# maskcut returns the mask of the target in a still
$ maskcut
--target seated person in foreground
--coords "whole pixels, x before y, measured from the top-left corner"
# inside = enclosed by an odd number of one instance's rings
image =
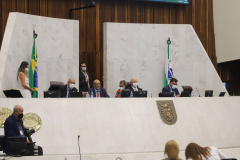
[[[168,157],[162,160],[182,160],[178,157],[179,153],[179,147],[176,141],[172,140],[169,141],[165,144],[164,155],[167,155]]]
[[[93,97],[99,97],[97,98],[104,97],[109,97],[107,98],[111,97],[109,96],[104,88],[101,88],[101,84],[99,80],[95,79],[97,80],[94,80],[93,85],[94,88],[90,88],[88,91],[88,92],[91,97],[93,93]]]
[[[119,88],[116,93],[115,97],[118,98],[122,97],[121,96],[121,93],[124,88],[125,90],[126,85],[126,81],[125,80],[121,80],[119,84]]]
[[[162,89],[162,93],[167,92],[174,92],[174,97],[180,97],[180,95],[178,90],[177,87],[176,89],[178,80],[176,78],[172,78],[170,81],[169,85],[165,87]]]
[[[7,118],[4,124],[4,134],[6,138],[6,142],[8,137],[25,137],[26,129],[27,128],[24,128],[22,119],[23,117],[23,112],[24,110],[22,106],[21,105],[17,105],[15,106],[14,106],[12,115]],[[9,150],[8,146],[6,146],[6,154],[11,154]],[[27,143],[30,143],[29,139],[27,139]]]
[[[218,160],[226,158],[224,154],[221,152],[215,147],[202,147],[195,143],[190,143],[186,148],[185,153],[186,159],[201,160]]]
[[[73,78],[71,78],[69,79],[67,84],[60,87],[58,91],[59,97],[63,97],[63,98],[65,97],[66,98],[70,97],[70,94],[68,93],[73,92],[77,92],[77,89],[75,87],[75,79]]]
[[[130,86],[125,89],[128,89],[133,92],[136,91],[142,91],[142,89],[138,87],[138,80],[135,78],[133,78],[130,80],[131,86]]]

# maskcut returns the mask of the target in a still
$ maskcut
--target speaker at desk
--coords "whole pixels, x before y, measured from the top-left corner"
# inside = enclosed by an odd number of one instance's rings
[[[205,93],[205,97],[213,97],[213,90],[206,90]]]
[[[163,92],[159,93],[159,97],[173,97],[174,96],[174,92],[166,92],[162,93]]]
[[[54,91],[50,90],[48,91],[44,91],[44,98],[55,98],[59,97],[59,92],[58,91]]]
[[[147,91],[146,90],[144,91],[134,91],[133,96],[136,97],[147,97]]]

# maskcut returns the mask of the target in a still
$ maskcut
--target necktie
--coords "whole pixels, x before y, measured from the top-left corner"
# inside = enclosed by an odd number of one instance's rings
[[[97,89],[97,97],[99,97],[99,91]]]

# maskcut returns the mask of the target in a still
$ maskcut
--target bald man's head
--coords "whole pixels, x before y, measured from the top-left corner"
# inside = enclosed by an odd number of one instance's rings
[[[94,79],[93,85],[95,89],[100,89],[101,85],[101,83],[97,78],[95,81]]]
[[[24,110],[22,106],[20,105],[15,105],[13,109],[13,115],[18,119],[23,117],[23,112]]]
[[[138,80],[135,78],[131,78],[130,82],[131,84],[132,87],[134,83],[138,83]]]
[[[73,78],[71,78],[69,79],[67,84],[70,89],[73,89],[75,86],[75,79]]]

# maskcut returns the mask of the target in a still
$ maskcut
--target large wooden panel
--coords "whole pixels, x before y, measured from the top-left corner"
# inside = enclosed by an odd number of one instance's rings
[[[219,63],[218,66],[218,71],[219,75],[223,82],[226,82],[228,85],[228,90],[230,95],[240,95],[240,84],[239,86],[240,80],[240,60],[236,60],[236,61],[227,62],[223,63]]]
[[[166,4],[154,2],[138,2],[130,0],[96,0],[96,7],[81,10],[73,11],[73,19],[79,20],[80,24],[79,32],[80,42],[79,53],[80,61],[84,61],[87,62],[88,69],[92,74],[93,78],[101,79],[103,72],[103,23],[106,22],[141,23],[172,24],[192,24],[215,67],[217,68],[217,60],[215,48],[215,41],[213,21],[213,4],[212,0],[192,0],[191,5],[186,5]],[[86,5],[86,0],[0,0],[0,42],[1,44],[9,12],[19,12],[43,16],[58,18],[68,18],[69,9],[81,7]]]

